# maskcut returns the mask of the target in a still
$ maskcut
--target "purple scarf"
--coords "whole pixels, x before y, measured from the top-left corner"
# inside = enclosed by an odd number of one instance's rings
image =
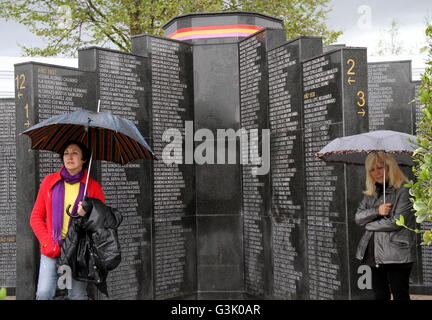
[[[61,174],[62,179],[54,185],[52,193],[52,237],[55,242],[60,245],[62,241],[62,237],[61,236],[63,224],[64,210],[64,200],[65,192],[64,181],[70,184],[74,184],[80,182],[84,174],[83,171],[73,176],[71,176],[65,167],[62,167],[60,174]],[[78,203],[83,200],[84,189],[85,185],[81,182],[78,195],[72,210],[72,214],[76,214]]]

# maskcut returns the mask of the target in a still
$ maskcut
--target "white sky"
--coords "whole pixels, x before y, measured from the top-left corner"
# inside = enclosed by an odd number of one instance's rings
[[[428,16],[432,18],[432,0],[331,0],[331,5],[333,9],[329,16],[329,24],[332,28],[344,31],[344,34],[338,39],[337,43],[344,43],[351,46],[357,46],[368,47],[369,56],[375,53],[377,49],[376,45],[381,38],[385,35],[385,30],[389,29],[390,23],[394,18],[400,23],[399,33],[402,44],[408,53],[417,53],[419,48],[424,45],[424,34],[425,24],[424,20]],[[0,56],[20,56],[22,51],[18,45],[18,43],[30,46],[35,46],[43,44],[43,40],[33,34],[25,27],[11,21],[6,21],[0,18],[0,29],[2,41],[0,48]]]
[[[413,80],[418,80],[425,67],[426,54],[418,55],[419,48],[425,46],[425,18],[429,17],[432,22],[432,0],[331,0],[330,5],[333,9],[329,16],[328,24],[333,29],[345,32],[336,43],[343,43],[349,46],[368,48],[368,61],[412,60]],[[13,70],[13,64],[25,61],[36,61],[77,67],[77,59],[60,59],[56,60],[48,58],[19,58],[22,54],[22,50],[18,44],[29,46],[40,46],[44,44],[44,40],[31,33],[27,28],[12,21],[7,21],[0,19],[0,33],[1,37],[0,56],[0,97],[13,97],[14,93]],[[389,38],[385,31],[389,29],[392,20],[397,20],[400,26],[398,38],[406,53],[401,56],[375,56],[379,40]]]
[[[424,33],[426,26],[425,20],[428,16],[432,23],[432,0],[332,0],[331,5],[333,9],[329,16],[329,25],[335,29],[341,30],[345,33],[338,40],[339,43],[345,43],[351,46],[362,46],[368,47],[369,55],[374,55],[378,49],[377,45],[380,39],[385,39],[389,40],[389,36],[385,31],[389,29],[392,20],[396,20],[399,24],[399,34],[398,38],[406,54],[417,54],[419,49],[425,45],[425,37]]]

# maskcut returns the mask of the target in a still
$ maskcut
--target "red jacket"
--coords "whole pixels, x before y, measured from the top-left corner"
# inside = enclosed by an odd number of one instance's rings
[[[40,186],[37,198],[30,217],[30,225],[40,244],[42,254],[49,257],[54,258],[60,255],[60,246],[57,245],[52,238],[52,188],[61,179],[60,171],[49,175],[45,177]],[[104,195],[100,184],[96,181],[90,178],[88,183],[87,192],[87,196],[99,199],[104,203],[105,203]],[[84,174],[81,183],[85,183],[86,181],[87,171],[84,171]]]

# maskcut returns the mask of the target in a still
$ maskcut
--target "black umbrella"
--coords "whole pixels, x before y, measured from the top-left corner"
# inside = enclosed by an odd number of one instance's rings
[[[104,112],[94,112],[87,110],[81,109],[68,114],[64,114],[52,117],[33,126],[23,132],[31,138],[31,148],[37,150],[47,150],[60,153],[64,145],[68,141],[79,141],[86,145],[91,151],[91,156],[89,166],[90,171],[92,159],[105,160],[123,165],[133,160],[146,158],[151,159],[157,159],[155,155],[132,121]],[[88,172],[85,190],[87,190],[88,177],[90,174]]]

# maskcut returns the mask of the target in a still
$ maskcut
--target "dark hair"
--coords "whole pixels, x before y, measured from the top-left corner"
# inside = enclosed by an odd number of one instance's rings
[[[71,145],[76,145],[81,149],[82,153],[82,160],[86,161],[83,165],[83,169],[87,169],[89,160],[90,158],[90,152],[86,145],[85,146],[82,142],[74,141],[67,141],[63,146],[61,150],[60,156],[60,160],[63,164],[64,166],[63,156],[66,149]]]

